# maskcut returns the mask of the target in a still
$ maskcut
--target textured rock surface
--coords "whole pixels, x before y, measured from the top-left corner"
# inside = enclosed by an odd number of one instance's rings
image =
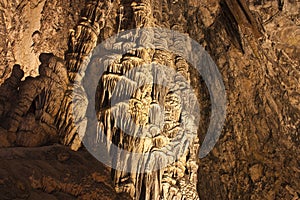
[[[105,24],[107,17],[110,13],[112,5],[109,1],[98,1],[92,0],[86,2],[85,6],[82,10],[79,21],[75,29],[70,30],[70,34],[68,42],[68,49],[65,56],[66,64],[66,68],[68,72],[68,78],[69,82],[61,107],[60,111],[57,117],[57,121],[56,125],[60,134],[60,136],[63,140],[63,144],[70,145],[72,150],[78,150],[81,146],[81,141],[87,127],[86,111],[85,108],[88,104],[84,89],[81,83],[88,65],[92,51],[96,47],[99,35]],[[78,135],[80,131],[83,135]]]
[[[122,57],[120,63],[115,62],[110,65],[102,77],[97,92],[99,92],[97,102],[99,105],[99,125],[106,135],[103,142],[111,141],[119,148],[124,149],[130,152],[149,153],[149,157],[145,160],[132,158],[123,161],[122,156],[118,157],[113,150],[111,151],[114,162],[118,162],[123,172],[113,171],[113,178],[117,186],[117,191],[130,193],[136,199],[157,199],[161,198],[166,199],[178,198],[197,199],[196,185],[197,181],[197,154],[199,145],[199,141],[196,135],[198,129],[193,118],[194,116],[198,121],[197,116],[193,111],[200,111],[195,108],[196,96],[193,96],[193,92],[188,86],[190,77],[188,71],[189,66],[182,58],[161,50],[156,51],[144,49],[138,49],[131,54]],[[136,162],[146,163],[137,167],[134,171],[139,171],[146,166],[153,173],[148,173],[143,175],[125,172],[127,167]],[[178,157],[178,161],[169,165],[164,164],[163,160],[169,158]],[[161,155],[161,163],[155,159],[154,155]],[[157,173],[154,167],[161,165],[160,169]],[[169,68],[164,67],[165,63],[170,63]],[[116,73],[113,69],[119,69],[121,73]],[[107,149],[111,149],[110,144]],[[182,78],[185,74],[186,78]]]
[[[56,0],[52,1],[48,0],[35,0],[31,1],[25,0],[14,0],[10,1],[4,0],[0,0],[0,38],[1,36],[0,49],[1,54],[0,63],[0,83],[2,83],[9,75],[14,64],[19,63],[25,72],[25,76],[31,75],[36,76],[38,73],[39,59],[38,61],[39,54],[43,52],[52,53],[62,58],[67,48],[69,29],[73,28],[79,19],[80,12],[84,5],[85,1],[83,0],[60,1]]]
[[[68,79],[67,72],[62,59],[56,57],[51,54],[42,53],[40,57],[41,64],[39,68],[40,75],[34,77],[28,76],[23,82],[21,79],[24,73],[17,64],[14,66],[13,71],[9,79],[5,80],[4,84],[0,86],[0,89],[4,92],[2,104],[3,109],[1,112],[1,129],[0,133],[2,137],[9,138],[9,135],[13,135],[17,133],[15,140],[9,145],[2,142],[0,146],[15,146],[13,145],[32,147],[44,145],[47,143],[52,142],[59,141],[58,132],[55,122],[57,116],[67,87]],[[13,104],[6,104],[6,101],[10,102],[14,100]]]
[[[98,43],[119,31],[146,26],[160,26],[186,33],[205,47],[213,58],[222,73],[228,96],[227,119],[221,138],[212,152],[205,158],[198,162],[197,188],[200,199],[299,199],[300,177],[299,149],[300,141],[300,107],[299,28],[300,2],[291,0],[268,1],[264,0],[225,0],[185,1],[181,0],[171,1],[123,1],[114,1],[111,12],[105,19],[105,24],[100,24]],[[26,75],[35,74],[39,65],[37,60],[40,52],[52,52],[62,58],[65,50],[69,49],[65,59],[69,81],[74,82],[73,72],[85,67],[84,60],[95,44],[95,36],[88,41],[84,40],[93,35],[90,31],[85,37],[81,32],[79,22],[76,30],[71,32],[70,40],[67,39],[68,29],[73,28],[79,17],[79,12],[82,2],[72,1],[68,3],[64,1],[43,1],[34,3],[27,1],[1,1],[0,13],[3,20],[0,21],[1,35],[6,40],[1,40],[1,83],[7,78],[14,64],[19,62]],[[75,87],[71,84],[58,113],[69,113],[57,119],[61,121],[56,128],[61,129],[61,124],[71,129],[57,133],[64,144],[75,144],[74,150],[81,146],[73,126],[72,107],[69,107],[71,97],[67,96]],[[12,110],[12,104],[6,103],[9,95],[15,98],[15,94],[22,91],[22,87],[17,91],[22,73],[16,65],[16,73],[12,73],[12,78],[0,87],[4,94],[0,94],[1,108],[0,113],[3,117]],[[209,97],[203,83],[197,89],[202,92],[198,102],[204,108],[201,112],[199,139],[203,140],[209,117]],[[8,133],[6,129],[0,128],[1,146],[9,146],[18,144],[18,138],[31,141],[32,137],[21,137],[13,131]],[[144,113],[155,96],[148,100],[142,101],[136,97],[130,102],[141,101],[143,110],[130,106],[141,124],[145,123]],[[117,191],[127,191],[131,196],[135,196],[132,191],[141,192],[133,188],[120,186],[127,175],[112,172],[112,177],[116,185]],[[126,66],[130,67],[141,54],[137,53],[130,56],[129,61],[116,63],[110,70],[121,70]],[[32,131],[36,121],[32,116],[26,116],[26,124],[33,127],[23,127]],[[109,73],[103,80],[101,88],[110,91],[104,84],[115,78]],[[176,194],[181,183],[175,176],[176,185],[175,189],[166,188]],[[200,82],[191,70],[191,81],[195,86]],[[149,187],[158,193],[163,192],[156,189],[150,175]],[[163,138],[160,142],[153,142],[154,147],[166,144]],[[162,63],[171,60],[167,56],[162,56]],[[38,15],[32,21],[31,9]],[[134,180],[144,180],[140,177],[130,177]],[[178,107],[170,107],[175,113]],[[160,117],[152,117],[151,120],[156,121]],[[140,193],[143,199],[148,193]],[[74,119],[82,121],[81,115]],[[165,52],[155,51],[160,56]],[[69,44],[74,41],[75,46]],[[42,16],[38,13],[43,10]],[[153,87],[154,91],[160,88]],[[148,88],[144,88],[146,93]]]
[[[194,113],[189,113],[189,108],[194,107],[192,93],[188,87],[190,79],[189,65],[182,57],[160,49],[145,48],[146,44],[151,44],[153,34],[160,36],[159,42],[162,47],[175,47],[184,50],[189,47],[181,47],[180,43],[185,41],[173,41],[172,39],[150,30],[133,36],[129,33],[121,36],[110,50],[114,52],[113,57],[104,57],[102,62],[112,63],[105,67],[103,75],[99,82],[96,99],[97,114],[100,127],[107,137],[99,139],[107,143],[111,142],[119,148],[143,154],[149,153],[149,157],[145,160],[132,158],[124,159],[122,154],[118,155],[108,144],[108,150],[112,157],[114,163],[118,163],[122,170],[112,170],[112,177],[116,185],[116,191],[129,193],[135,199],[199,199],[196,189],[198,164],[197,166],[197,156],[199,141],[196,135],[197,127],[192,119],[196,118]],[[113,8],[111,16],[118,16],[118,8],[131,6],[132,10],[123,11],[124,21],[119,20],[118,30],[123,29],[159,26],[170,28],[169,24],[165,26],[160,18],[154,18],[154,13],[161,14],[161,7],[152,7],[151,2],[146,0],[138,2],[115,2]],[[139,41],[135,38],[142,38],[143,42],[141,47],[133,49],[125,55],[117,55],[118,50],[133,46]],[[151,173],[139,174],[127,172],[127,167],[132,167],[134,172],[141,171],[145,166]],[[178,156],[178,161],[165,166],[162,160],[172,158]],[[155,155],[161,156],[161,163],[155,159]],[[135,169],[135,163],[145,163]],[[189,143],[194,134],[194,144]],[[154,167],[162,165],[157,172]],[[102,66],[95,61],[93,65]],[[181,81],[180,76],[187,81]],[[163,65],[167,66],[167,69],[163,69]],[[179,30],[181,25],[176,25]]]
[[[75,199],[89,200],[92,199],[96,200],[101,199],[105,200],[118,199],[130,199],[127,195],[123,194],[118,195],[115,191],[109,174],[109,170],[87,152],[83,150],[75,152],[64,146],[58,145],[49,146],[34,148],[21,148],[23,147],[14,148],[0,149],[0,157],[1,161],[0,172],[0,197],[2,200],[9,199],[28,199],[32,200],[43,199],[64,199],[68,200]]]

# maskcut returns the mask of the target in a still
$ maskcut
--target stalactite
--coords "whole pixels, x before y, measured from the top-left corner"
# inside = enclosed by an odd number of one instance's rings
[[[189,64],[181,57],[164,50],[169,47],[181,49],[185,56],[189,48],[183,48],[179,45],[187,38],[177,38],[175,42],[167,35],[150,31],[137,32],[136,35],[119,33],[121,40],[116,42],[111,49],[129,52],[111,63],[105,61],[106,68],[97,89],[99,94],[97,99],[100,113],[99,123],[107,137],[106,145],[111,142],[119,148],[129,151],[144,153],[150,153],[148,161],[142,165],[150,170],[171,160],[177,155],[182,155],[177,162],[173,163],[157,172],[153,172],[140,175],[124,171],[112,170],[112,176],[118,192],[126,192],[136,199],[175,199],[197,199],[196,184],[197,169],[196,156],[198,140],[194,139],[194,144],[190,144],[189,140],[197,135],[197,128],[194,124],[193,113],[186,113],[185,109],[191,109],[189,103],[193,103],[193,97],[189,96],[185,91],[189,90]],[[120,11],[120,21],[125,24],[131,17],[137,29],[156,23],[158,26],[161,22],[168,26],[168,17],[162,12],[153,11],[149,1],[131,2],[132,12],[124,8],[124,14]],[[130,163],[142,162],[131,160],[130,156],[126,158],[118,157],[116,152],[112,152],[111,146],[107,148],[113,157],[113,162],[119,162],[120,166],[125,167]],[[169,10],[166,2],[156,2],[159,6],[155,9]],[[161,37],[156,39],[156,49],[153,49],[153,35]],[[118,83],[108,81],[107,77],[117,77]],[[158,15],[162,13],[161,19],[154,20],[153,14]],[[134,41],[141,46],[136,50]],[[155,158],[159,158],[162,162],[156,163]],[[119,30],[124,26],[119,24]],[[124,22],[121,20],[124,15]],[[188,171],[188,176],[184,173]],[[166,65],[169,70],[165,69]]]
[[[138,177],[131,173],[120,172],[114,169],[112,175],[116,185],[117,192],[127,192],[135,199],[141,197],[147,199],[160,198],[170,199],[176,196],[178,198],[190,198],[197,199],[196,184],[195,176],[197,171],[196,156],[198,140],[194,140],[196,145],[192,146],[188,141],[196,135],[197,129],[193,122],[192,113],[186,113],[181,109],[186,108],[191,109],[186,106],[194,100],[184,91],[190,88],[186,86],[176,89],[167,87],[176,83],[176,85],[186,84],[185,81],[189,82],[188,64],[183,59],[161,50],[155,50],[151,63],[158,63],[147,65],[150,67],[145,67],[145,63],[142,58],[137,58],[137,54],[133,51],[131,55],[124,55],[117,67],[120,69],[130,66],[131,70],[127,71],[119,81],[113,90],[112,96],[105,101],[112,101],[114,94],[118,104],[113,104],[106,108],[110,112],[106,111],[106,117],[99,119],[99,123],[108,137],[106,143],[112,142],[120,148],[135,152],[151,152],[148,163],[143,163],[151,169],[153,165],[155,157],[163,156],[165,159],[162,164],[173,158],[173,156],[182,155],[181,161],[176,162],[163,169],[158,173],[153,173]],[[129,157],[125,159],[120,157],[115,157],[114,162],[122,162],[120,165],[125,167],[129,162],[133,162]],[[162,63],[170,67],[176,72],[172,73],[168,72],[168,78],[166,78],[166,72],[163,66],[158,66]],[[115,76],[112,72],[108,72],[109,74],[102,77]],[[132,88],[129,80],[136,84]],[[106,87],[98,87],[103,89],[102,93],[105,93]],[[186,170],[190,172],[188,176],[185,174]],[[112,157],[118,154],[111,152]],[[114,126],[110,123],[114,120]],[[138,64],[144,64],[140,67]],[[141,129],[137,127],[146,127]],[[147,138],[138,138],[142,136]],[[140,61],[135,64],[138,59]],[[162,87],[158,87],[161,83]],[[158,103],[162,103],[161,107]],[[157,179],[154,177],[162,177]],[[190,181],[182,181],[186,179]],[[181,180],[181,184],[177,181]],[[170,193],[171,195],[165,196]]]

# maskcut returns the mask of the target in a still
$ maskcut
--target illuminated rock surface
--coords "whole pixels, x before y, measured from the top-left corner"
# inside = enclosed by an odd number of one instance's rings
[[[0,168],[0,183],[1,199],[23,198],[40,199],[72,199],[78,197],[82,199],[117,199],[117,192],[125,192],[138,199],[173,199],[168,195],[189,199],[235,199],[298,199],[300,195],[300,151],[300,82],[299,53],[300,31],[299,27],[300,3],[292,0],[277,1],[241,0],[169,1],[165,0],[117,1],[88,1],[84,7],[84,1],[10,1],[0,0],[0,47],[1,51],[0,66],[0,122],[0,156],[4,163]],[[139,49],[125,55],[115,55],[114,63],[108,66],[98,85],[96,108],[98,112],[99,124],[105,128],[108,138],[112,138],[118,146],[132,151],[145,152],[152,148],[162,149],[171,141],[174,131],[181,132],[186,136],[188,128],[183,130],[177,129],[179,121],[184,121],[189,117],[182,114],[182,105],[192,106],[182,96],[157,85],[144,86],[134,90],[141,83],[154,80],[172,84],[171,74],[156,73],[161,77],[153,77],[147,67],[127,77],[121,76],[143,64],[159,63],[169,67],[189,81],[195,90],[200,107],[200,119],[197,138],[189,147],[186,155],[160,172],[140,175],[117,172],[110,173],[81,148],[81,137],[77,132],[88,127],[84,109],[73,113],[73,103],[85,107],[88,103],[80,83],[84,75],[77,72],[85,69],[90,54],[97,44],[123,30],[153,26],[167,28],[187,34],[205,48],[219,67],[227,92],[227,111],[226,122],[220,139],[211,153],[201,160],[197,159],[198,147],[204,139],[210,116],[210,100],[205,84],[181,57],[159,49]],[[135,123],[143,126],[149,122],[153,127],[153,136],[136,141],[125,135],[115,134],[111,118],[112,113],[123,109],[128,110]],[[119,97],[130,96],[129,102],[120,102],[110,107],[108,101],[114,95]],[[130,45],[129,36],[124,36],[124,41],[115,44],[113,48],[120,49]],[[160,46],[166,47],[170,40],[161,34]],[[121,126],[132,128],[124,122],[127,116],[118,115]],[[180,39],[172,44],[184,52]],[[161,133],[155,131],[162,121],[166,122]],[[55,143],[63,144],[79,151],[74,152]],[[152,32],[142,38],[146,43]],[[178,80],[174,85],[184,85]],[[178,91],[183,92],[183,86]]]

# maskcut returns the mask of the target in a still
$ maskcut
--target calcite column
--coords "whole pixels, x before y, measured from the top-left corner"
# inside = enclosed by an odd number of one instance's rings
[[[68,44],[69,48],[65,55],[66,65],[68,71],[69,83],[60,111],[59,116],[55,123],[59,130],[62,143],[66,145],[70,145],[73,150],[77,150],[81,146],[81,142],[83,135],[79,135],[78,133],[83,133],[87,125],[87,120],[85,116],[86,112],[85,107],[87,107],[88,101],[83,87],[82,86],[82,79],[84,76],[86,68],[90,60],[92,50],[96,47],[99,34],[101,30],[104,26],[106,17],[110,13],[111,5],[110,1],[100,0],[89,0],[86,4],[81,14],[81,18],[75,30],[71,30]],[[79,108],[81,109],[74,110],[74,107]]]
[[[125,192],[130,194],[133,199],[198,199],[197,188],[197,172],[198,168],[197,159],[199,147],[199,140],[197,134],[197,114],[186,112],[194,107],[197,100],[191,93],[189,68],[191,67],[183,57],[162,49],[175,48],[184,54],[191,50],[189,46],[180,46],[186,43],[185,38],[175,38],[160,33],[158,29],[139,32],[141,28],[157,26],[170,28],[165,13],[168,7],[167,2],[152,2],[145,0],[133,2],[121,1],[119,6],[123,8],[130,5],[132,9],[120,9],[125,19],[121,20],[117,30],[123,29],[136,28],[136,35],[122,34],[112,47],[116,52],[121,49],[132,49],[123,55],[116,54],[115,56],[102,58],[102,62],[108,63],[99,82],[96,97],[96,104],[99,127],[105,135],[97,139],[105,143],[114,145],[120,149],[149,156],[147,162],[137,166],[137,171],[127,172],[131,165],[133,170],[137,162],[145,162],[130,156],[123,157],[115,152],[113,147],[108,144],[107,149],[112,158],[112,163],[117,163],[120,168],[112,170],[112,176],[117,192]],[[178,155],[182,155],[172,163],[164,167],[164,162],[159,163],[156,158],[169,159]],[[181,31],[181,26],[179,24],[171,28]],[[156,38],[156,49],[152,43],[154,34]],[[146,173],[135,173],[143,171],[143,167],[148,167]],[[163,10],[165,11],[163,16],[161,16]],[[171,148],[175,145],[179,148]],[[135,48],[136,44],[140,48]]]

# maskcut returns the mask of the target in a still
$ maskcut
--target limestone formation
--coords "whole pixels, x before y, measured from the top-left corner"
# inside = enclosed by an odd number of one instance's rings
[[[68,81],[67,72],[64,66],[64,61],[51,54],[41,54],[40,58],[41,64],[39,68],[40,75],[36,77],[27,77],[24,81],[20,81],[23,76],[23,71],[16,65],[11,76],[1,87],[3,94],[7,94],[10,101],[14,99],[14,104],[10,106],[10,110],[3,112],[3,116],[4,120],[2,121],[1,126],[7,129],[8,132],[17,133],[16,144],[22,146],[38,146],[46,144],[48,142],[53,142],[58,140],[58,136],[54,121],[59,111],[61,102],[64,96],[64,95]],[[7,105],[6,102],[2,102],[2,105]]]
[[[35,77],[27,77],[21,82],[24,75],[19,66],[15,66],[10,78],[0,87],[4,94],[1,98],[1,118],[3,118],[1,126],[8,131],[3,130],[3,135],[8,135],[13,133],[17,133],[15,145],[28,146],[39,146],[48,143],[61,141],[64,145],[71,145],[72,149],[77,150],[81,145],[82,136],[79,136],[75,122],[80,129],[86,130],[85,110],[73,110],[73,103],[85,107],[88,103],[86,99],[84,90],[81,85],[81,80],[84,76],[84,72],[89,61],[89,57],[91,52],[97,43],[98,36],[105,23],[105,17],[110,13],[111,3],[106,1],[88,1],[85,7],[82,11],[81,18],[75,30],[71,30],[69,40],[69,47],[66,53],[66,62],[52,54],[41,54],[40,57],[39,76]],[[10,100],[17,102],[13,106],[5,102]]]
[[[165,71],[159,64],[169,64],[175,71],[175,56],[163,51],[157,50],[152,53],[153,57],[149,64],[144,65],[150,57],[145,60],[138,56],[139,49],[132,53],[131,57],[125,56],[121,59],[121,64],[113,63],[114,67],[109,68],[107,70],[119,67],[120,72],[128,72],[123,74],[112,71],[107,71],[100,80],[97,92],[99,92],[97,100],[99,111],[99,122],[105,134],[107,140],[118,141],[115,145],[120,148],[135,152],[144,153],[149,153],[160,152],[163,157],[165,153],[173,156],[172,152],[166,152],[165,148],[173,143],[180,142],[184,143],[190,133],[189,132],[197,133],[197,128],[186,125],[183,131],[180,122],[193,123],[188,115],[182,114],[182,105],[187,104],[186,99],[181,99],[182,93],[186,88],[177,89],[170,87],[174,82],[177,73],[173,73],[173,78],[166,78],[166,72],[170,77],[170,72]],[[154,199],[161,198],[165,199],[180,198],[197,199],[196,184],[197,169],[196,159],[198,148],[198,140],[195,140],[195,147],[182,147],[183,149],[188,148],[181,158],[181,162],[177,162],[157,172],[148,173],[144,175],[140,175],[113,170],[113,179],[116,184],[116,190],[119,192],[127,192],[135,199]],[[125,163],[121,158],[115,157],[113,153],[114,162],[123,162],[124,166],[136,161],[128,159]],[[178,69],[186,68],[190,67],[183,61],[182,65],[178,62]],[[177,71],[189,79],[189,74],[183,70]],[[123,70],[130,62],[134,67],[129,68],[132,70]],[[153,158],[149,157],[149,163],[157,162]],[[138,66],[132,61],[141,59]],[[168,59],[157,59],[160,57],[164,57],[169,54]],[[148,50],[145,50],[149,53],[154,51]],[[167,195],[172,191],[172,196]],[[180,85],[179,80],[175,84]],[[143,133],[140,132],[142,127],[143,127]],[[149,130],[145,129],[147,127],[151,128]],[[134,138],[137,136],[142,138]]]
[[[88,102],[85,96],[85,92],[81,84],[82,79],[90,58],[92,50],[94,49],[97,43],[98,36],[105,24],[105,20],[111,9],[111,3],[108,1],[98,1],[93,0],[85,2],[87,3],[81,14],[81,18],[75,30],[71,30],[68,45],[69,47],[66,53],[66,65],[68,72],[68,76],[70,83],[64,97],[58,118],[56,122],[60,136],[64,145],[70,145],[73,150],[77,150],[81,145],[82,135],[78,135],[79,131],[76,128],[86,130],[87,122],[85,115],[86,111],[84,109],[80,110],[74,110],[72,104],[81,105],[82,108],[87,107]]]
[[[18,89],[20,85],[21,81],[22,77],[23,79],[24,74],[23,70],[20,67],[20,65],[14,65],[11,75],[1,86],[0,89],[0,100],[1,104],[0,111],[0,118],[4,118],[10,110],[12,106],[12,102],[15,102],[17,99]]]
[[[126,167],[142,161],[128,159],[124,160],[115,153],[109,145],[107,149],[113,159],[112,163],[119,163],[120,167],[124,166],[124,171],[117,169],[112,169],[112,177],[116,185],[116,191],[129,193],[133,199],[198,199],[197,188],[197,154],[199,147],[199,141],[197,137],[197,129],[192,123],[197,123],[190,114],[183,111],[190,106],[190,96],[186,96],[190,78],[189,65],[183,58],[170,52],[158,48],[172,46],[177,47],[181,41],[171,41],[168,37],[161,34],[155,34],[161,37],[157,41],[157,49],[153,49],[153,34],[149,29],[149,33],[137,31],[136,35],[121,35],[122,41],[114,46],[115,50],[127,51],[129,53],[110,63],[104,60],[103,63],[109,63],[100,80],[97,88],[96,107],[98,114],[99,125],[106,136],[97,139],[107,144],[111,142],[119,148],[132,152],[136,152],[149,155],[148,161],[143,165],[137,166],[139,172],[144,167],[148,167],[148,173],[138,174],[131,172],[126,172]],[[143,1],[139,3],[135,2],[131,4],[133,12],[131,16],[136,28],[140,28],[151,25],[155,21],[152,15],[152,9],[148,1]],[[181,155],[177,161],[166,166],[156,160],[155,154],[162,158]],[[143,45],[137,49],[131,46],[132,41]],[[193,143],[181,145],[193,138],[194,133]],[[156,172],[155,168],[162,164],[162,169]],[[176,143],[179,149],[173,148]],[[186,51],[186,47],[179,47]],[[128,18],[129,14],[124,13]]]
[[[66,199],[109,199],[118,198],[115,192],[137,199],[299,199],[299,132],[300,128],[299,73],[299,1],[243,0],[173,0],[123,0],[109,1],[105,0],[47,1],[0,1],[0,36],[5,39],[0,41],[0,120],[0,147],[14,147],[8,149],[2,148],[0,154],[5,160],[0,173],[0,198],[7,199],[19,198],[36,199],[51,197]],[[158,28],[165,28],[186,34],[202,45],[216,63],[224,81],[228,98],[226,122],[218,142],[208,156],[199,161],[198,153],[209,123],[214,116],[210,111],[212,100],[204,82],[192,65],[181,55],[189,55],[193,47],[185,37],[169,37]],[[84,176],[88,169],[99,165],[79,156],[83,150],[79,150],[82,140],[91,128],[90,123],[96,123],[103,133],[87,139],[91,143],[106,144],[107,151],[119,168],[103,175],[88,170],[88,177]],[[107,44],[105,51],[92,54],[97,44],[115,34],[119,36],[117,40]],[[91,84],[90,88],[96,88],[96,95],[84,90],[86,73],[99,82]],[[71,152],[61,147],[57,150],[55,146],[34,148],[19,148],[19,146],[34,147],[53,144],[61,143],[79,152]],[[135,157],[116,153],[113,146],[145,157]],[[96,118],[91,122],[87,120],[88,109],[96,110]],[[48,155],[49,151],[62,151],[57,157],[52,155],[45,160],[41,155]],[[17,159],[38,159],[35,165]],[[54,170],[66,175],[63,179],[53,175]],[[95,108],[89,108],[91,97],[95,99]],[[146,27],[159,27],[154,30],[138,31]],[[25,172],[24,177],[19,180],[17,171]],[[130,29],[138,29],[128,34],[121,31]],[[175,54],[165,49],[176,49],[180,54]],[[56,166],[52,170],[48,160]],[[198,101],[200,110],[194,109]],[[190,94],[195,92],[197,100]],[[63,164],[71,162],[65,169]]]

